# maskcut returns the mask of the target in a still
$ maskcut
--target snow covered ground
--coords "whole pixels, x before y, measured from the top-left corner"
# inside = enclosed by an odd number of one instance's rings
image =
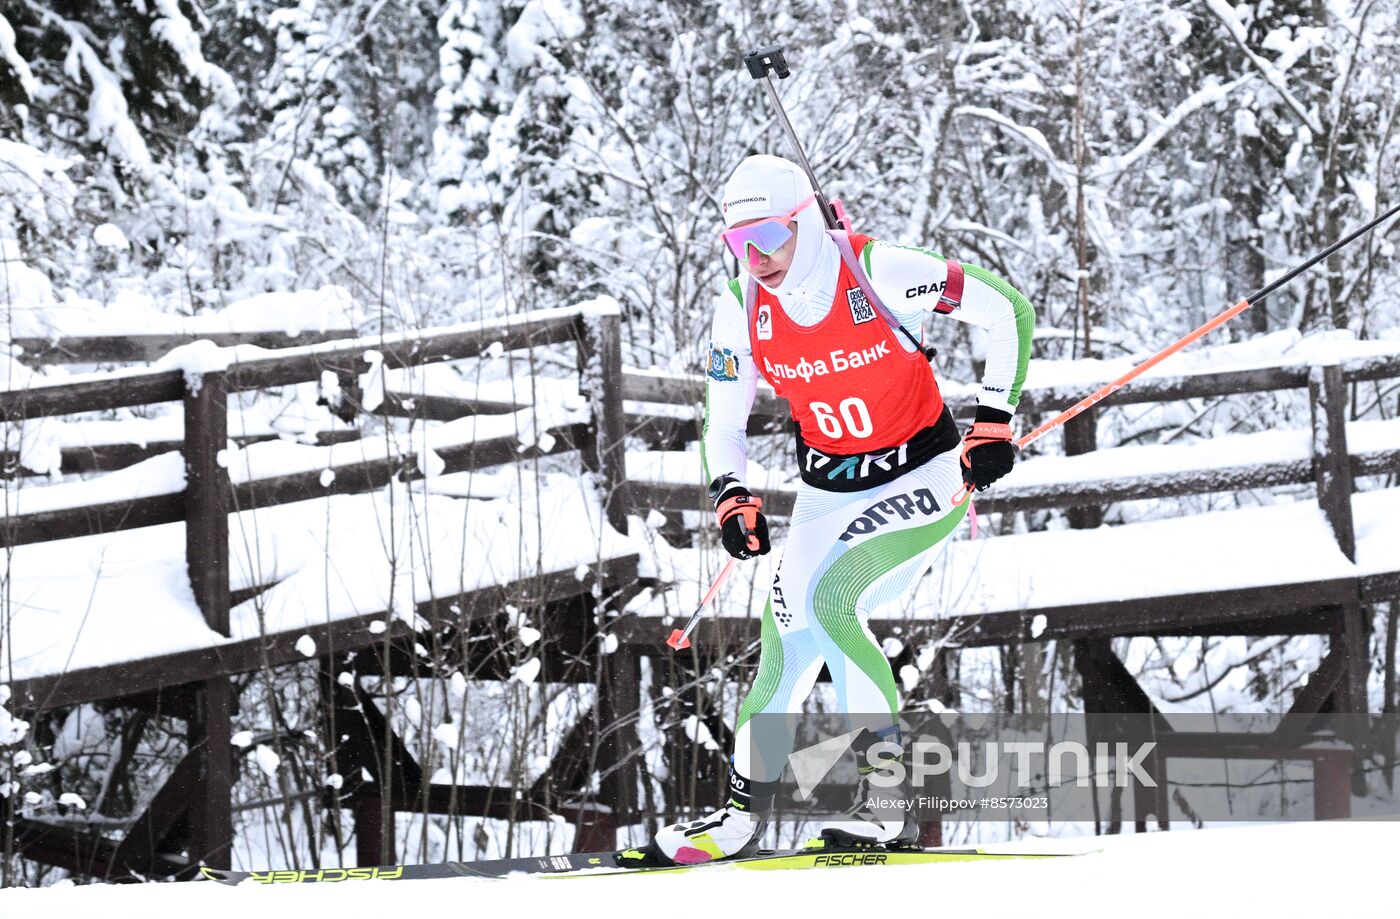
[[[792,905],[822,916],[861,916],[887,913],[968,917],[1029,916],[1045,919],[1121,914],[1136,917],[1236,917],[1400,916],[1400,893],[1393,880],[1395,854],[1400,848],[1400,822],[1352,822],[1257,826],[1092,838],[1028,840],[987,847],[999,851],[1091,853],[1078,858],[894,867],[753,872],[714,867],[686,874],[602,876],[575,880],[520,878],[501,881],[465,879],[271,888],[248,884],[233,888],[207,882],[130,886],[92,886],[0,891],[0,916],[56,918],[101,916],[110,919],[198,916],[202,919],[265,917],[416,915],[617,917],[650,914],[695,914],[718,914],[793,913]]]

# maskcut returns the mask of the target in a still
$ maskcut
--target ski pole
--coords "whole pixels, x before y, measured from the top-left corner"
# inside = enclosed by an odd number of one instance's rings
[[[667,644],[675,650],[682,650],[690,646],[689,636],[698,622],[699,617],[704,608],[712,600],[732,571],[738,559],[731,556],[719,573],[697,606],[683,629],[674,629],[667,640]]]
[[[773,82],[771,74],[775,72],[779,80],[788,78],[790,74],[782,46],[772,46],[751,51],[743,57],[743,61],[751,76],[762,82],[781,126],[800,166],[805,171],[814,190],[819,207],[828,228],[852,231],[851,222],[839,200],[828,202],[805,153],[786,114]]]
[[[1385,212],[1288,272],[1284,275],[1230,307],[1199,327],[1157,353],[1118,378],[1095,391],[1056,416],[1014,442],[1018,451],[1055,428],[1063,424],[1114,393],[1145,372],[1253,306],[1318,263],[1350,244],[1388,219],[1400,213],[1400,203]],[[965,484],[953,498],[954,506],[959,505],[971,494],[971,487]]]

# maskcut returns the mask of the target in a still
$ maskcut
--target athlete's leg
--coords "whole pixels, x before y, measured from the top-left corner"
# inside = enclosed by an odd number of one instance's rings
[[[800,713],[822,664],[805,607],[790,605],[786,599],[795,582],[803,593],[816,559],[812,548],[821,546],[828,537],[813,534],[811,504],[823,502],[805,485],[800,488],[783,553],[762,617],[759,669],[739,712],[729,780],[729,797],[725,807],[703,818],[662,828],[647,850],[636,850],[636,859],[680,863],[694,863],[729,857],[743,851],[761,831],[775,788],[791,748],[791,732],[785,717],[758,719],[762,729],[755,732],[755,715]]]
[[[870,612],[907,595],[954,533],[966,513],[966,504],[953,508],[949,499],[962,485],[955,451],[948,451],[890,483],[862,493],[862,499],[824,557],[809,600],[815,638],[831,675],[839,710],[851,715],[849,727],[866,729],[853,744],[861,774],[874,782],[874,768],[866,762],[866,752],[875,741],[899,742],[899,692],[889,662],[869,626]],[[871,842],[907,844],[917,840],[918,822],[907,802],[914,795],[907,783],[896,790],[864,785],[856,803],[862,818],[829,825],[823,832],[839,843]]]
[[[762,619],[759,670],[738,714],[733,764],[740,775],[760,783],[777,782],[791,748],[791,726],[786,718],[760,718],[761,736],[754,737],[754,716],[800,713],[820,671],[823,661],[810,616],[810,605],[802,599],[809,595],[811,582],[820,569],[821,558],[844,523],[848,510],[859,502],[858,496],[820,491],[804,484],[799,489],[779,563]]]
[[[868,625],[870,611],[905,596],[943,548],[964,517],[967,504],[951,507],[950,497],[962,487],[956,451],[948,451],[890,483],[861,493],[862,501],[848,514],[847,523],[829,546],[806,603],[811,610],[814,636],[831,675],[840,710],[853,713],[891,715],[891,725],[899,710],[898,691],[891,667]]]

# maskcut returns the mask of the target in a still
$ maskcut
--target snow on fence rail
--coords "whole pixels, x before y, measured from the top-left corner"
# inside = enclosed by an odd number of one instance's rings
[[[45,383],[0,392],[0,420],[5,422],[185,400],[184,444],[213,439],[218,455],[227,436],[228,393],[315,381],[333,373],[344,390],[358,391],[363,380],[380,392],[360,395],[366,408],[385,406],[389,415],[409,414],[408,396],[382,392],[382,371],[479,356],[489,349],[514,349],[569,342],[580,344],[580,367],[586,379],[596,374],[600,362],[620,367],[617,308],[594,304],[579,308],[541,311],[517,318],[300,347],[272,354],[253,348],[190,347],[168,354],[164,362],[181,366],[89,374],[57,383]],[[2,539],[9,546],[186,519],[185,480],[167,475],[165,485],[135,499],[81,500],[81,494],[102,493],[101,480],[18,491],[8,510]],[[593,415],[524,408],[494,424],[471,418],[418,444],[442,460],[437,472],[463,471],[565,450],[585,449],[596,439],[588,419],[621,413],[601,411],[610,394],[598,384],[581,387],[591,393]],[[396,476],[414,478],[430,465],[416,450],[397,451],[382,445],[365,450],[382,456],[349,463],[330,461],[330,449],[307,448],[299,469],[232,482],[233,507],[248,509],[327,495],[373,490]],[[610,447],[597,463],[616,491],[623,491],[622,476]],[[521,449],[516,431],[535,430],[534,443]],[[438,418],[448,417],[449,410],[427,399],[425,405]],[[321,482],[327,468],[334,477],[328,485]],[[209,401],[225,403],[217,416]]]
[[[1143,377],[1103,400],[1098,407],[1150,403],[1307,387],[1312,365],[1305,364]],[[704,375],[624,368],[623,375],[623,398],[640,402],[689,406],[704,404]],[[1112,380],[1112,376],[1081,383],[1027,384],[1022,392],[1019,413],[1056,412],[1067,407]],[[1400,377],[1400,347],[1395,352],[1348,358],[1339,362],[1345,382],[1350,383]],[[764,420],[788,421],[790,416],[785,405],[767,386],[760,386],[751,415]],[[954,413],[971,415],[975,406],[976,387],[942,383],[944,399]]]
[[[220,347],[244,346],[278,350],[318,343],[355,338],[355,328],[338,327],[322,330],[294,333],[269,331],[261,332],[214,332],[199,334],[148,333],[114,335],[66,335],[54,338],[14,337],[9,342],[21,349],[21,358],[30,365],[63,364],[154,362],[175,348],[200,340],[208,340]]]
[[[595,326],[595,320],[617,317],[617,307],[596,303],[581,307],[538,311],[521,316],[426,330],[416,330],[347,341],[341,340],[271,352],[244,345],[227,348],[189,346],[170,353],[153,367],[70,376],[54,382],[40,377],[21,389],[0,390],[0,420],[10,421],[177,401],[185,397],[187,380],[215,370],[224,374],[228,391],[259,389],[317,380],[327,371],[348,379],[371,373],[376,362],[386,370],[479,356],[494,345],[509,350],[581,340],[581,326]]]
[[[1095,411],[1086,412],[1066,425],[1066,456],[1029,458],[991,492],[977,497],[979,507],[988,512],[1067,508],[1090,504],[1319,482],[1319,470],[1343,465],[1348,487],[1353,477],[1400,473],[1400,429],[1396,422],[1337,424],[1345,419],[1346,384],[1400,377],[1400,351],[1354,357],[1326,365],[1291,365],[1149,377],[1119,391],[1100,404],[1107,407],[1308,387],[1315,430],[1230,436],[1204,445],[1125,447],[1096,451]],[[703,376],[624,370],[623,397],[634,402],[694,406],[703,402]],[[635,499],[664,510],[695,510],[700,508],[698,463],[694,476],[681,478],[663,473],[677,464],[652,464],[655,473],[631,482]],[[1079,400],[1107,380],[1028,388],[1023,391],[1020,413],[1056,411]],[[786,406],[770,391],[761,386],[751,417],[751,433],[774,430],[774,422],[789,422]],[[972,415],[976,389],[954,385],[945,389],[945,399],[956,415]],[[779,516],[790,512],[796,485],[770,487],[765,494],[766,509]],[[656,414],[655,420],[674,440],[694,440],[699,435],[695,424],[675,424],[675,419]],[[1348,449],[1349,438],[1364,438],[1359,450]],[[1328,458],[1334,454],[1349,459],[1339,464]],[[643,427],[651,418],[639,416]]]
[[[607,519],[618,530],[624,529],[627,506],[621,435],[621,394],[601,382],[620,373],[619,311],[609,301],[594,301],[576,308],[542,311],[502,320],[306,346],[271,354],[244,347],[220,349],[206,343],[178,350],[164,360],[173,366],[92,374],[0,392],[0,419],[6,422],[179,400],[184,401],[182,459],[171,453],[96,480],[21,490],[10,493],[0,539],[8,547],[185,520],[187,568],[197,603],[213,631],[229,635],[228,514],[330,495],[372,491],[393,480],[473,469],[566,450],[579,450],[583,467],[601,475]],[[348,388],[361,384],[382,387],[383,370],[478,356],[489,349],[513,349],[576,342],[584,403],[571,408],[553,403],[503,416],[464,418],[408,439],[403,447],[387,439],[318,447],[259,442],[235,451],[228,450],[228,395],[232,392],[320,380],[330,372]],[[530,432],[529,443],[522,443],[521,431]]]

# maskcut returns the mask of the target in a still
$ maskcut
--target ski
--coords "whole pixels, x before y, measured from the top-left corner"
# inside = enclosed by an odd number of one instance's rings
[[[633,867],[620,863],[617,852],[578,853],[478,861],[379,867],[299,869],[258,871],[226,871],[201,867],[204,878],[230,885],[247,882],[266,885],[301,883],[333,883],[368,880],[419,880],[453,878],[505,878],[516,874],[555,877],[610,876],[659,872],[674,873],[725,867],[737,870],[783,870],[813,868],[834,868],[1056,858],[1084,853],[1000,853],[978,848],[952,848],[893,850],[873,849],[835,849],[816,846],[807,848],[763,851],[751,856],[689,865]]]

